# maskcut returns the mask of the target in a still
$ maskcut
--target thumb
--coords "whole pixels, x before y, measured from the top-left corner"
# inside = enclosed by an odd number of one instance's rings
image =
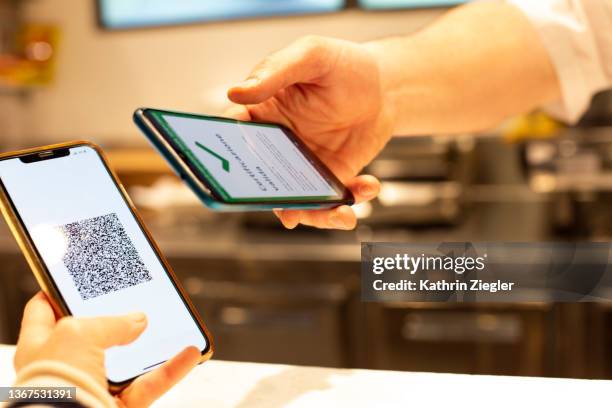
[[[25,307],[21,327],[19,338],[19,343],[21,347],[28,347],[32,342],[37,343],[45,341],[51,333],[56,323],[54,312],[46,297],[42,292],[38,292],[33,298],[29,300]]]
[[[309,36],[299,39],[287,47],[270,55],[256,66],[246,80],[229,89],[228,94],[229,99],[236,103],[243,104],[255,104],[260,103],[275,95],[279,91],[291,85],[299,83],[311,83],[325,74],[330,68],[329,61],[333,58],[335,47],[331,41],[322,37]]]
[[[27,359],[39,352],[39,348],[44,344],[52,333],[56,323],[54,312],[46,297],[42,292],[38,292],[25,306],[17,347],[13,362],[16,369],[18,370],[26,363]]]
[[[79,332],[87,337],[98,347],[105,349],[115,346],[124,345],[131,343],[139,337],[147,326],[147,319],[145,313],[131,313],[131,314],[120,316],[114,316],[74,319],[73,321],[78,327]]]

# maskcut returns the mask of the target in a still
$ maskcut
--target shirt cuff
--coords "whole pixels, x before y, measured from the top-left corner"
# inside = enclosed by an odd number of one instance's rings
[[[96,381],[88,374],[74,367],[58,361],[44,360],[40,360],[32,363],[21,369],[18,374],[15,382],[15,386],[24,387],[76,387],[76,398],[78,402],[87,407],[96,408],[117,408],[116,400],[111,396],[107,389]]]
[[[592,96],[597,92],[604,89],[608,86],[608,81],[602,65],[596,40],[588,17],[580,1],[532,0],[506,0],[506,2],[519,8],[530,20],[541,37],[544,46],[548,52],[556,72],[561,89],[562,100],[543,107],[555,117],[570,123],[576,123],[589,107]]]

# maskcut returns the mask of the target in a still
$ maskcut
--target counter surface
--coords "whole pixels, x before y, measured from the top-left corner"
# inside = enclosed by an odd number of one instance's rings
[[[609,404],[609,396],[612,389],[612,381],[467,375],[336,369],[220,361],[212,360],[198,367],[184,380],[156,403],[154,407],[233,407],[248,408],[313,407],[468,407],[473,408],[494,406],[512,408],[535,407],[597,407]],[[0,346],[0,377],[3,385],[12,383],[14,376],[12,366],[13,346]]]

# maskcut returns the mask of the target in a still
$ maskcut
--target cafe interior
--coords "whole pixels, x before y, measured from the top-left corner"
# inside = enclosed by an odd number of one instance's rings
[[[134,109],[144,106],[221,116],[228,105],[227,88],[244,78],[259,60],[304,35],[313,34],[360,41],[413,32],[435,19],[459,1],[369,0],[242,0],[238,1],[0,0],[0,151],[7,151],[73,140],[89,140],[101,146],[153,236],[216,340],[215,360],[420,372],[601,379],[612,379],[612,308],[609,303],[508,302],[490,303],[400,302],[362,302],[360,292],[361,242],[473,242],[610,241],[612,229],[612,92],[598,93],[585,117],[570,127],[539,111],[512,118],[492,129],[474,134],[395,137],[364,171],[382,180],[381,193],[375,200],[355,206],[359,224],[353,231],[323,230],[303,226],[287,231],[271,212],[218,213],[206,208],[153,148],[131,120]],[[0,343],[16,343],[23,306],[39,287],[4,221],[0,227]]]

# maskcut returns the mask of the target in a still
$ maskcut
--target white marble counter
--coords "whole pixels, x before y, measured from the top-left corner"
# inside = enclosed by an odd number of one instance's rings
[[[447,407],[494,408],[553,407],[597,407],[610,406],[612,398],[612,381],[580,380],[422,373],[364,370],[353,370],[219,361],[213,360],[198,367],[184,380],[154,405],[158,407],[238,407],[243,408],[318,407]],[[0,346],[0,385],[8,385],[13,381],[12,358],[14,348],[10,346]]]

